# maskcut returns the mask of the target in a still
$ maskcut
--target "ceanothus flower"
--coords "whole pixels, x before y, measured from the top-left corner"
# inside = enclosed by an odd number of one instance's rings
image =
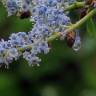
[[[17,33],[11,33],[13,34],[9,37],[11,44],[15,47],[21,47],[27,44],[29,41],[27,34],[24,32],[19,32]]]
[[[8,10],[8,15],[12,15],[19,11],[20,12],[24,11],[22,12],[30,11],[32,14],[31,18],[30,16],[30,21],[34,21],[35,23],[33,27],[28,33],[24,32],[12,33],[7,41],[1,40],[0,43],[0,62],[1,66],[4,62],[8,67],[9,63],[12,63],[13,60],[15,60],[19,59],[20,56],[23,56],[24,59],[28,61],[29,65],[31,65],[33,66],[34,64],[39,65],[39,64],[41,61],[41,60],[38,56],[38,54],[42,53],[47,54],[50,50],[47,40],[47,39],[55,33],[58,32],[64,33],[66,28],[65,27],[69,25],[71,22],[70,18],[69,18],[63,10],[65,5],[66,5],[66,1],[69,5],[69,1],[67,0],[7,0],[6,4],[7,12]],[[75,43],[74,43],[75,45],[77,44]],[[73,3],[73,0],[72,1]]]
[[[29,66],[33,66],[35,63],[38,67],[39,65],[39,64],[41,61],[42,60],[38,57],[33,53],[32,53],[25,51],[23,54],[23,58],[28,61],[29,65]]]
[[[16,13],[17,9],[17,6],[16,1],[12,0],[7,0],[6,3],[7,10],[8,12],[8,16],[9,16]]]
[[[33,1],[30,0],[1,0],[1,1],[4,5],[5,6],[8,13],[8,16],[14,15],[15,14],[24,12],[29,11],[32,6],[31,7],[31,2]]]

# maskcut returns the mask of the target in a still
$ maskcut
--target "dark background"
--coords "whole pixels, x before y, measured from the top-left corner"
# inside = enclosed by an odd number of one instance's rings
[[[45,55],[41,54],[40,57],[42,58],[42,62],[40,63],[40,67],[29,67],[26,61],[21,58],[17,61],[9,65],[9,69],[5,69],[3,65],[1,69],[0,67],[0,96],[96,96],[96,48],[96,38],[94,37],[89,36],[85,29],[85,23],[82,27],[81,25],[80,33],[82,42],[82,46],[80,50],[81,51],[75,52],[70,48],[67,45],[65,41],[61,41],[57,40],[53,41],[51,46],[52,48],[49,54]],[[0,3],[0,39],[4,38],[6,41],[12,32],[17,32],[21,31],[28,32],[31,28],[32,26],[28,19],[24,19],[22,20],[18,17],[15,16],[7,17],[7,13],[4,7]],[[73,18],[73,22],[76,20],[78,20],[78,15],[75,13],[78,11],[73,11],[75,12],[71,12],[71,18]]]

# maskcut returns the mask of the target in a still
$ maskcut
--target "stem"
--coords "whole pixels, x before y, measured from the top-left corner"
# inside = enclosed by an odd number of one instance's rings
[[[94,15],[96,14],[96,9],[94,9],[91,11],[84,17],[74,24],[65,31],[68,31],[66,32],[71,31],[79,27],[83,24]]]
[[[75,2],[75,3],[71,5],[64,9],[64,11],[70,11],[74,9],[81,8],[85,6],[85,2]]]
[[[66,31],[66,32],[70,32],[70,31],[74,30],[79,27],[83,24],[90,18],[94,15],[96,14],[96,9],[94,9],[91,11],[84,17],[76,23],[75,24],[71,24],[73,25],[69,27]],[[57,32],[46,40],[49,42],[50,42],[57,38],[58,38],[62,35],[61,34],[60,32]],[[18,48],[18,51],[25,51],[23,50],[27,48],[30,49],[32,48],[32,44],[28,45],[27,44],[25,48]]]
[[[75,24],[71,24],[73,25],[69,27],[66,31],[66,32],[64,30],[64,33],[66,33],[71,31],[74,30],[79,27],[83,24],[90,18],[94,15],[96,14],[96,9],[94,9],[91,11],[84,17],[76,23]],[[57,37],[58,39],[61,35],[61,33],[59,32],[57,32],[46,40],[49,42],[50,42],[56,39]],[[30,49],[32,48],[32,44],[28,45],[27,44],[25,48],[18,48],[18,51],[23,51],[27,48]],[[37,42],[38,42],[38,41],[37,40]]]
[[[67,32],[63,32],[65,33],[69,32],[73,30],[74,30],[79,27],[83,24],[90,18],[94,15],[96,14],[96,9],[93,9],[93,10],[89,12],[86,16],[79,20],[77,23],[73,24],[71,24],[73,25],[69,27],[66,31]],[[61,36],[61,33],[59,32],[55,34],[47,39],[48,42],[52,41],[57,38]]]

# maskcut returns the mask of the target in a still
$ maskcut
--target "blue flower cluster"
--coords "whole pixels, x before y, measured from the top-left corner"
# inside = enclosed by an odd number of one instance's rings
[[[77,0],[1,0],[2,4],[3,3],[7,10],[8,14],[8,16],[10,16],[19,12],[24,12],[33,10],[31,9],[35,7],[33,6],[41,5],[45,5],[46,3],[47,7],[55,7],[53,6],[58,7],[62,7],[62,9],[63,9],[69,5],[75,2]]]
[[[64,9],[62,8],[62,2],[63,2],[63,0],[36,0],[33,2],[34,7],[32,8],[32,15],[30,20],[32,21],[34,20],[36,22],[36,24],[33,29],[31,30],[34,31],[34,28],[36,29],[35,31],[35,33],[37,32],[38,33],[38,31],[41,32],[39,33],[40,36],[40,33],[41,33],[42,36],[42,33],[45,33],[43,34],[44,37],[46,35],[47,37],[53,34],[54,32],[64,32],[65,28],[66,25],[70,24],[71,21],[70,21],[70,18],[64,13]],[[40,31],[41,29],[44,29],[42,31]],[[38,30],[38,31],[36,31],[36,30]],[[37,3],[37,6],[36,3]],[[34,32],[31,32],[34,33]],[[37,2],[38,1],[38,2]],[[37,29],[38,28],[38,29]],[[40,29],[40,30],[39,30]]]
[[[35,35],[31,37],[30,31],[27,35],[25,32],[17,32],[19,33],[14,33],[10,36],[8,41],[4,41],[3,38],[0,42],[0,64],[3,65],[1,64],[6,64],[8,68],[9,63],[10,63],[14,60],[20,59],[19,58],[22,54],[23,56],[23,58],[27,60],[29,63],[29,65],[37,64],[38,65],[40,64],[38,63],[42,60],[38,57],[37,56],[38,53],[42,53],[47,54],[49,52],[50,48],[49,49],[47,41],[44,41],[44,40],[40,38],[36,39],[35,37],[35,39],[33,38]]]
[[[15,14],[19,12],[24,12],[28,11],[31,7],[31,2],[30,4],[31,0],[1,0],[2,2],[5,6],[7,10],[8,14],[8,16],[14,15]]]
[[[30,21],[35,21],[35,23],[33,27],[28,33],[24,32],[22,32],[14,33],[10,36],[8,41],[1,40],[0,43],[0,64],[2,65],[3,63],[7,65],[13,61],[19,59],[20,56],[23,56],[24,59],[28,61],[29,65],[33,65],[32,66],[35,64],[39,65],[39,63],[41,60],[38,56],[39,53],[43,53],[46,54],[48,53],[50,49],[47,42],[47,39],[56,32],[61,32],[61,34],[65,32],[66,26],[70,24],[71,22],[70,18],[69,18],[63,10],[64,10],[64,6],[66,5],[66,1],[69,4],[73,2],[73,0],[70,0],[70,3],[69,0],[34,0],[6,0],[6,6],[8,13],[8,15],[11,15],[15,13],[19,10],[19,11],[21,10],[25,11],[30,10],[32,13],[32,17],[31,15]],[[76,46],[76,42],[74,43],[75,45],[73,46]],[[77,39],[76,40],[77,42]]]

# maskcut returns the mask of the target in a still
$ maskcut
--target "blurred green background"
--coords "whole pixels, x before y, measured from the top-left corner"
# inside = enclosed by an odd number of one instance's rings
[[[2,68],[0,68],[0,96],[96,96],[96,49],[96,38],[90,37],[85,30],[85,23],[81,28],[80,34],[82,39],[82,47],[79,52],[75,52],[70,48],[68,47],[65,41],[61,41],[57,40],[53,41],[51,46],[52,48],[49,54],[45,55],[40,55],[41,59],[42,57],[42,63],[41,61],[40,67],[29,67],[26,61],[21,58],[18,61],[11,63],[9,69],[5,69],[2,65]],[[15,16],[7,17],[7,13],[4,7],[0,3],[0,39],[5,38],[3,39],[7,40],[11,33],[14,32],[23,31],[27,32],[31,29],[32,25],[27,18],[22,20],[18,17]],[[71,13],[71,18],[73,18],[73,20],[78,19],[77,16],[76,11]]]

